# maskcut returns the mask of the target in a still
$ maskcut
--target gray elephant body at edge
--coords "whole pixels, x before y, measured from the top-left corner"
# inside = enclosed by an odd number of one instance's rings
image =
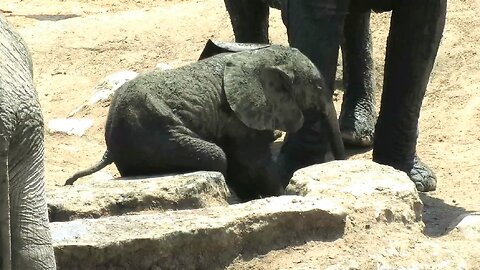
[[[333,102],[324,96],[323,79],[314,65],[296,49],[273,45],[262,48],[233,53],[216,55],[180,68],[164,71],[152,71],[141,75],[127,83],[117,90],[111,104],[105,132],[107,151],[102,161],[93,167],[74,175],[65,184],[71,184],[78,178],[103,168],[107,164],[114,162],[122,176],[127,176],[203,170],[219,171],[225,175],[227,183],[242,200],[282,194],[293,171],[284,172],[273,160],[270,147],[274,139],[274,130],[297,131],[304,122],[303,114],[304,110],[312,110],[323,116],[319,128],[330,135],[332,151],[337,159],[344,158],[343,147]]]
[[[22,39],[13,30],[4,17],[0,13],[0,124],[0,233],[0,258],[2,269],[55,269],[55,260],[48,223],[47,207],[45,199],[44,186],[44,156],[43,133],[43,119],[40,106],[33,82],[32,62],[27,48]]]

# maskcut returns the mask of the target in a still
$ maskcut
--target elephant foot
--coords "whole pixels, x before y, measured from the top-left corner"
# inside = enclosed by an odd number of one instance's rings
[[[344,107],[341,112],[339,120],[341,133],[344,144],[357,147],[371,147],[373,144],[374,129],[375,129],[376,114],[373,106],[363,106],[359,104],[354,108],[352,109]]]
[[[437,182],[436,177],[433,171],[423,162],[420,159],[417,155],[414,156],[413,163],[409,162],[402,162],[396,161],[392,162],[391,158],[386,157],[382,157],[375,153],[375,148],[374,150],[373,161],[377,162],[377,163],[391,166],[399,170],[406,172],[408,176],[415,185],[417,190],[421,192],[425,192],[432,191],[436,190],[436,186]]]
[[[433,171],[423,162],[416,156],[415,156],[413,168],[407,174],[410,178],[415,184],[418,191],[425,192],[432,191],[436,190],[437,179]]]

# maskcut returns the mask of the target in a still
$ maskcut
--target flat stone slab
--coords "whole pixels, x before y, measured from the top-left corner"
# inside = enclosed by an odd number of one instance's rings
[[[294,172],[286,193],[310,197],[331,198],[347,209],[348,213],[361,213],[361,217],[367,221],[370,220],[386,222],[400,222],[406,224],[420,223],[422,217],[423,205],[414,184],[405,173],[388,166],[378,164],[372,161],[354,160],[345,160],[343,161],[334,161],[307,167]]]
[[[247,203],[191,210],[168,211],[160,213],[133,215],[50,223],[58,269],[222,269],[240,254],[245,252],[264,253],[272,249],[282,248],[287,244],[302,243],[307,240],[332,240],[340,237],[344,234],[346,214],[342,208],[328,200],[295,196],[282,196],[252,201]]]
[[[66,221],[81,218],[95,218],[147,210],[170,210],[200,208],[211,206],[228,205],[228,200],[232,197],[221,173],[215,172],[196,172],[186,174],[136,179],[131,178],[127,179],[96,181],[91,183],[75,184],[71,186],[63,186],[47,192],[47,200],[50,221]]]

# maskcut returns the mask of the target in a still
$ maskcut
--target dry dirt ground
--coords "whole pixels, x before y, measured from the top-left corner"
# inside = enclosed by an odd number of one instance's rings
[[[177,67],[196,60],[207,38],[229,41],[234,39],[228,17],[222,0],[3,0],[0,4],[0,10],[9,11],[6,15],[26,40],[32,52],[35,68],[35,80],[46,122],[55,118],[64,118],[89,99],[95,86],[107,75],[113,72],[127,69],[141,72],[149,69],[161,62]],[[426,224],[425,233],[421,238],[434,241],[443,247],[461,248],[469,255],[472,268],[480,267],[475,261],[480,254],[471,250],[478,242],[458,242],[454,235],[442,236],[447,225],[458,215],[479,210],[480,166],[480,17],[480,0],[450,0],[448,10],[447,25],[424,103],[420,121],[421,131],[418,144],[418,154],[435,170],[439,181],[437,191],[421,195],[426,207],[424,220]],[[93,118],[94,126],[82,137],[46,133],[46,170],[47,188],[53,189],[78,169],[84,168],[97,161],[105,150],[103,134],[103,129],[108,107],[108,103],[80,111],[75,117]],[[369,251],[386,242],[384,235],[378,234],[371,244],[361,234],[355,237],[351,236],[327,245],[327,251],[316,248],[314,243],[272,252],[251,260],[245,257],[232,267],[243,269],[298,268],[304,261],[313,261],[321,265],[345,255],[364,256],[368,257]],[[376,64],[377,90],[381,90],[385,39],[388,32],[388,14],[374,14],[373,19],[374,51]],[[271,22],[271,40],[275,43],[286,44],[286,36],[278,11],[272,11]],[[408,240],[404,247],[412,250],[409,255],[428,262],[430,255],[427,248],[415,248]],[[371,159],[371,152],[367,150],[352,157],[358,159]],[[109,166],[107,171],[114,176],[118,174],[114,166]],[[91,181],[103,175],[99,174],[78,181]],[[356,248],[358,242],[364,244],[361,248]]]

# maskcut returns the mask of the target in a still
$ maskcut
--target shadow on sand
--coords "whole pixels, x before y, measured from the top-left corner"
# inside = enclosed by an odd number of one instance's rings
[[[6,11],[6,14],[8,14],[8,16],[19,16],[23,17],[37,20],[42,21],[57,21],[69,19],[72,18],[79,17],[82,15],[72,14],[57,14],[53,15],[49,14],[31,14],[27,15],[21,14],[16,14],[10,11]]]
[[[452,224],[458,217],[465,214],[471,213],[474,211],[468,211],[464,208],[453,205],[451,205],[440,199],[432,197],[425,193],[420,193],[420,198],[424,205],[423,217],[423,221],[425,224],[424,234],[431,237],[440,237],[446,234],[454,228],[456,224]]]

